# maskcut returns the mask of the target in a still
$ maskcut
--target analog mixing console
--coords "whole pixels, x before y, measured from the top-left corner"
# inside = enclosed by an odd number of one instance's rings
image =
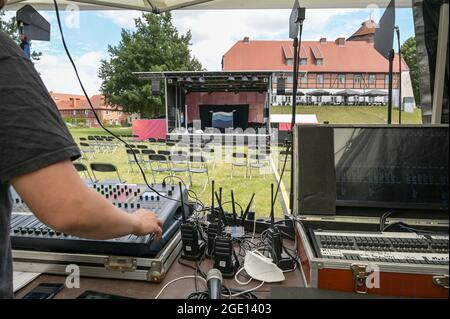
[[[154,257],[179,229],[181,222],[181,196],[179,188],[169,185],[151,185],[158,193],[143,185],[130,184],[96,183],[88,185],[109,200],[116,207],[128,213],[132,213],[140,208],[154,211],[163,222],[163,237],[160,241],[153,240],[153,235],[141,236],[132,235],[110,240],[91,240],[74,237],[51,229],[39,221],[30,211],[18,194],[11,188],[11,194],[13,205],[13,210],[10,233],[12,248],[16,250],[30,250],[75,253],[88,253],[143,257]],[[183,200],[187,203],[187,189],[183,188]]]
[[[317,255],[321,258],[347,260],[414,264],[445,265],[449,265],[449,235],[425,235],[413,233],[388,232],[380,233],[375,233],[336,231],[311,230],[314,245]]]

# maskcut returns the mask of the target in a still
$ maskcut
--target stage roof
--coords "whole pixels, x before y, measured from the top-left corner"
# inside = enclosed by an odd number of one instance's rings
[[[294,0],[125,0],[58,0],[57,2],[63,10],[69,4],[75,4],[79,6],[81,10],[109,10],[114,9],[137,10],[152,12],[161,12],[180,9],[205,9],[209,10],[218,9],[292,9]],[[388,5],[388,0],[365,0],[361,1],[355,0],[303,0],[299,3],[306,8],[362,8],[378,6],[384,8]],[[16,10],[27,4],[33,5],[36,10],[54,10],[53,0],[9,0],[6,10]],[[396,7],[411,7],[411,0],[396,0]]]
[[[133,72],[140,80],[167,79],[167,83],[184,89],[186,93],[193,92],[232,92],[236,93],[243,92],[256,92],[265,93],[269,90],[271,83],[272,72],[238,71],[218,71],[214,72],[200,71],[178,71],[174,72]]]

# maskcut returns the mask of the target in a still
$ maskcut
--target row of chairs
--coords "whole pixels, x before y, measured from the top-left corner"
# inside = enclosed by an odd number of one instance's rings
[[[193,174],[206,174],[206,179],[203,187],[205,190],[210,178],[207,158],[201,155],[190,155],[179,153],[173,154],[167,151],[160,151],[156,152],[152,150],[144,150],[140,152],[136,150],[127,150],[128,163],[129,167],[128,172],[134,172],[134,168],[137,162],[143,165],[145,170],[151,171],[154,182],[156,182],[156,174],[164,173],[171,177],[181,173],[185,173],[189,180],[190,185],[193,185]]]
[[[80,137],[80,143],[89,144],[89,146],[100,153],[107,153],[114,154],[117,149],[119,145],[117,140],[116,140],[112,137],[90,136],[86,137],[88,138]]]
[[[108,163],[89,163],[90,171],[86,165],[82,163],[76,162],[74,165],[76,169],[84,178],[84,180],[92,183],[105,182],[126,183],[125,179],[122,179],[116,166],[112,164]],[[113,180],[108,179],[100,180],[96,174],[97,173],[114,173],[118,178]]]

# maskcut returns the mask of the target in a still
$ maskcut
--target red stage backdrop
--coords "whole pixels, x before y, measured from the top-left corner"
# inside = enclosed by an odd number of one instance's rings
[[[189,93],[186,98],[188,123],[192,123],[195,120],[200,120],[199,105],[230,105],[249,104],[249,117],[248,122],[259,123],[263,123],[264,119],[264,106],[266,98],[266,93],[250,92],[242,92],[237,94],[228,92],[229,93],[221,93],[217,92],[212,94],[204,93]]]
[[[132,126],[133,135],[139,136],[138,140],[146,140],[150,138],[162,139],[166,138],[167,129],[166,124],[166,119],[155,119],[153,120],[137,120],[133,121],[133,128]]]

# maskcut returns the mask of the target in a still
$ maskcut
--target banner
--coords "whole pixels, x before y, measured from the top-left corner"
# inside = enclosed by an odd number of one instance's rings
[[[165,119],[153,119],[151,120],[137,120],[133,121],[132,132],[133,130],[133,135],[139,136],[139,140],[141,141],[149,139],[149,138],[164,139],[166,138],[167,128]]]

